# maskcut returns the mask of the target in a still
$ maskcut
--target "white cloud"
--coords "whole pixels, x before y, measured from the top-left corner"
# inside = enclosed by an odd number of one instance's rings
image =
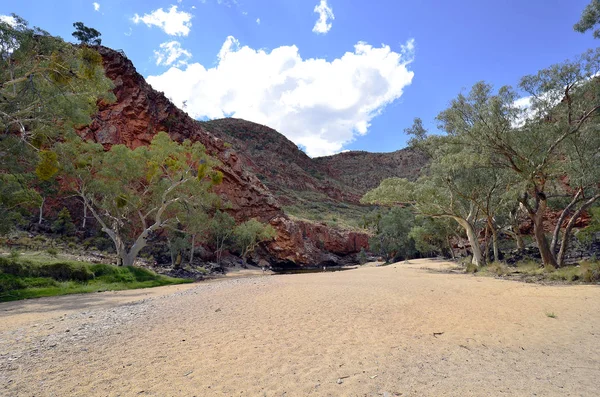
[[[96,2],[94,2],[92,3],[95,11],[99,11],[100,9],[100,4]]]
[[[259,26],[261,23],[261,22],[260,18],[258,18],[257,17],[256,22]]]
[[[169,65],[180,66],[185,65],[192,56],[190,52],[182,48],[180,43],[176,41],[171,41],[160,44],[160,50],[155,50],[154,53],[156,60],[156,65],[171,66]]]
[[[192,23],[191,24],[192,14],[182,11],[177,11],[178,6],[173,5],[166,13],[162,8],[153,11],[153,12],[140,17],[137,13],[131,20],[136,24],[142,22],[148,26],[157,26],[163,30],[166,33],[170,35],[186,36],[189,34]]]
[[[405,87],[411,83],[414,73],[407,69],[413,55],[409,49],[415,47],[411,39],[399,52],[392,51],[389,46],[374,47],[362,42],[355,44],[354,50],[330,62],[324,59],[302,59],[296,46],[281,46],[269,52],[240,45],[238,40],[230,35],[222,46],[215,66],[207,69],[202,64],[192,63],[181,69],[173,67],[161,75],[148,77],[148,81],[156,90],[163,91],[181,108],[186,101],[186,111],[194,118],[218,118],[233,116],[264,124],[276,129],[298,145],[305,147],[309,156],[321,156],[338,152],[358,135],[367,134],[372,119],[381,113],[387,105],[401,96]]]
[[[13,16],[5,15],[0,15],[0,21],[6,23],[11,26],[15,27],[17,23],[15,18]]]
[[[319,18],[315,24],[312,31],[316,33],[324,34],[328,33],[332,26],[332,22],[331,21],[335,19],[332,8],[327,4],[327,0],[321,0],[319,4],[314,8],[314,12],[319,14]]]

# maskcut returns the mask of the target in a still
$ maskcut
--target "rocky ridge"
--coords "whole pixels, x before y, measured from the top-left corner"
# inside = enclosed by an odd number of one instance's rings
[[[264,247],[264,255],[272,263],[278,266],[296,266],[317,265],[321,263],[344,263],[343,257],[353,254],[368,246],[368,234],[333,229],[298,220],[292,220],[284,213],[278,200],[260,180],[248,165],[255,161],[246,153],[238,151],[218,136],[213,135],[205,123],[198,122],[179,109],[162,93],[155,91],[136,70],[131,61],[121,52],[100,46],[96,48],[102,56],[106,74],[114,83],[114,93],[117,100],[113,103],[100,103],[98,112],[90,125],[81,128],[78,132],[83,138],[103,144],[107,148],[115,144],[124,144],[132,148],[148,144],[157,132],[166,130],[174,140],[181,141],[185,139],[201,142],[210,154],[220,160],[221,164],[218,168],[224,175],[223,183],[217,188],[217,192],[232,205],[228,212],[239,221],[254,218],[271,223],[276,229],[278,234],[275,240]]]

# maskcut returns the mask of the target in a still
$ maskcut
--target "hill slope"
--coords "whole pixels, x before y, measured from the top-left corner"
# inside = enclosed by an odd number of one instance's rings
[[[343,257],[354,254],[368,245],[368,236],[364,233],[350,232],[333,229],[326,226],[290,219],[283,211],[277,197],[257,177],[253,168],[248,166],[252,161],[251,153],[238,152],[211,131],[210,125],[198,122],[176,107],[161,93],[156,91],[148,84],[122,52],[100,46],[96,48],[102,56],[106,75],[113,80],[115,87],[113,91],[117,99],[115,103],[100,103],[98,112],[93,118],[93,122],[77,131],[83,138],[101,143],[107,148],[115,144],[125,144],[131,148],[149,144],[154,135],[160,131],[167,131],[173,139],[179,141],[189,139],[203,143],[210,154],[220,160],[221,164],[218,168],[224,173],[224,181],[216,190],[230,205],[228,211],[239,221],[255,218],[273,225],[277,231],[277,238],[264,247],[263,256],[276,266],[314,265],[344,261]]]
[[[286,214],[302,219],[323,222],[331,226],[345,228],[357,228],[360,224],[363,215],[371,211],[373,207],[360,205],[359,201],[366,191],[375,187],[385,178],[394,177],[402,177],[414,180],[427,161],[424,155],[412,149],[405,149],[389,153],[347,152],[320,158],[310,158],[293,143],[280,133],[268,127],[239,119],[229,118],[198,123],[207,131],[228,143],[240,154],[245,167],[255,173],[274,195]]]

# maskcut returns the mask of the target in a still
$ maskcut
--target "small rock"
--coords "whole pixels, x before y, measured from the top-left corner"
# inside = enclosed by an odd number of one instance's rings
[[[337,381],[337,384],[342,384],[343,382],[343,381],[340,377]]]

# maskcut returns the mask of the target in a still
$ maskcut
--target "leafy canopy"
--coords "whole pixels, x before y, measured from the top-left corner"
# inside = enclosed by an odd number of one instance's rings
[[[101,45],[101,38],[100,40],[101,33],[95,29],[86,26],[81,22],[76,22],[72,24],[76,30],[71,34],[78,39],[81,44],[88,45]]]

